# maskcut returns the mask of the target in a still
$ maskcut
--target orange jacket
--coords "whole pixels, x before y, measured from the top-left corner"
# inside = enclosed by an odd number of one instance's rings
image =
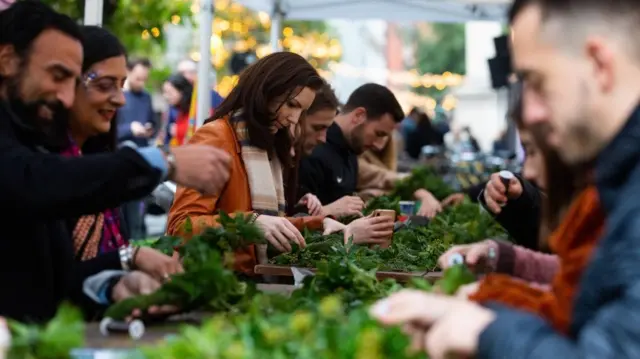
[[[251,196],[247,175],[241,155],[241,147],[237,140],[234,129],[225,117],[208,123],[199,128],[188,142],[192,144],[204,144],[214,146],[227,152],[232,157],[230,172],[230,177],[225,188],[219,194],[212,196],[203,195],[192,189],[178,186],[174,201],[169,213],[167,231],[171,235],[181,235],[183,226],[187,218],[191,219],[193,234],[201,233],[206,227],[217,226],[218,211],[222,211],[232,214],[238,212],[251,213],[252,209]],[[236,270],[252,276],[257,260],[254,246],[250,246],[236,252],[235,264]],[[300,230],[306,227],[310,229],[321,229],[323,224],[323,217],[302,217],[288,219]]]

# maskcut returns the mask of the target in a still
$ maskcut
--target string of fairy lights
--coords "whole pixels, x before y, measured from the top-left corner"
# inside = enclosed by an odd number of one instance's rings
[[[342,55],[342,47],[338,39],[332,38],[327,33],[310,32],[297,35],[292,27],[284,27],[279,44],[282,49],[299,54],[307,59],[326,78],[345,77],[367,79],[372,79],[386,76],[390,84],[398,87],[425,88],[433,88],[440,90],[460,85],[463,80],[463,76],[447,72],[440,74],[419,74],[416,70],[402,71],[392,71],[382,68],[361,68],[339,62]],[[271,26],[270,16],[264,12],[254,12],[231,0],[216,0],[215,5],[216,14],[227,14],[228,16],[216,16],[212,23],[212,34],[210,44],[212,66],[219,72],[217,89],[224,97],[235,85],[238,76],[223,73],[227,64],[234,52],[243,52],[254,49],[257,57],[261,58],[271,53],[272,49],[264,34],[268,34]],[[418,106],[432,111],[437,104],[434,99],[416,94],[410,91],[400,91],[396,93],[408,106]],[[142,40],[160,36],[162,30],[157,27],[141,32]],[[442,105],[445,110],[452,110],[456,104],[455,97],[448,95],[443,98]],[[170,18],[171,24],[178,25],[182,20],[180,16],[174,15]],[[194,1],[190,10],[196,15],[199,11],[199,1]],[[200,53],[194,50],[189,56],[195,61],[200,61]]]

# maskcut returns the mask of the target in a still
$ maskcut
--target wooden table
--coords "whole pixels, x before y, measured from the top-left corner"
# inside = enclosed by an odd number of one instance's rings
[[[422,277],[431,282],[434,282],[442,277],[442,272],[401,272],[379,271],[376,273],[376,277],[381,280],[383,279],[390,278],[400,282],[408,282],[411,278]],[[255,273],[267,276],[284,277],[292,277],[293,274],[290,266],[266,265],[256,265],[254,269]],[[315,268],[299,268],[308,270],[315,272]]]

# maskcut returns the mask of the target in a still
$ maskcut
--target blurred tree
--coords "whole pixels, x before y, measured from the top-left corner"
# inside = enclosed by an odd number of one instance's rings
[[[165,25],[171,23],[178,24],[191,17],[191,2],[186,0],[159,0],[149,1],[127,0],[104,0],[106,4],[115,4],[115,10],[112,15],[104,18],[104,26],[115,34],[123,43],[131,55],[142,55],[149,57],[160,54],[164,48],[163,31]],[[83,19],[84,0],[42,0],[58,11],[66,14],[75,19]]]
[[[166,25],[175,24],[196,23],[199,8],[198,1],[180,0],[155,0],[151,1],[133,0],[104,0],[107,5],[115,4],[115,8],[111,16],[104,18],[104,26],[118,36],[132,56],[144,56],[156,61],[163,55],[165,47],[164,32]],[[224,75],[229,74],[228,65],[232,51],[242,52],[252,50],[260,57],[270,52],[269,39],[271,22],[268,14],[254,12],[231,0],[215,0],[215,16],[212,26],[213,34],[211,43],[212,63],[219,73],[221,79],[232,85],[233,79],[225,79]],[[330,60],[339,60],[342,50],[337,39],[330,35],[330,29],[323,21],[292,21],[288,20],[283,22],[283,29],[280,35],[282,45],[285,50],[295,52],[305,57],[316,67],[325,68]],[[84,0],[41,0],[57,10],[79,20],[83,19]],[[153,81],[155,87],[156,81],[171,70],[154,66]],[[199,56],[196,39],[198,35],[194,32],[191,57],[195,60],[199,60]]]
[[[435,23],[430,26],[430,32],[424,32],[417,31],[416,61],[416,67],[419,74],[441,74],[447,72],[463,75],[466,71],[465,66],[465,29],[464,24],[449,24]],[[439,90],[434,87],[427,88],[419,86],[413,89],[417,93],[427,95],[434,97],[441,97],[447,89]]]

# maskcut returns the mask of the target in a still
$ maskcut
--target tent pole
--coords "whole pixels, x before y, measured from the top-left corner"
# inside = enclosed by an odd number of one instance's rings
[[[103,0],[85,0],[84,23],[83,21],[83,25],[102,26],[103,16]]]
[[[279,40],[283,22],[284,16],[281,6],[281,0],[274,0],[273,12],[271,18],[270,39],[270,43],[272,52],[277,52],[281,51],[279,44]]]
[[[212,24],[214,12],[214,0],[200,0],[199,28],[200,34],[200,60],[198,64],[197,93],[197,107],[196,128],[199,128],[209,116],[211,105],[211,89],[210,78],[211,56],[211,48]]]

